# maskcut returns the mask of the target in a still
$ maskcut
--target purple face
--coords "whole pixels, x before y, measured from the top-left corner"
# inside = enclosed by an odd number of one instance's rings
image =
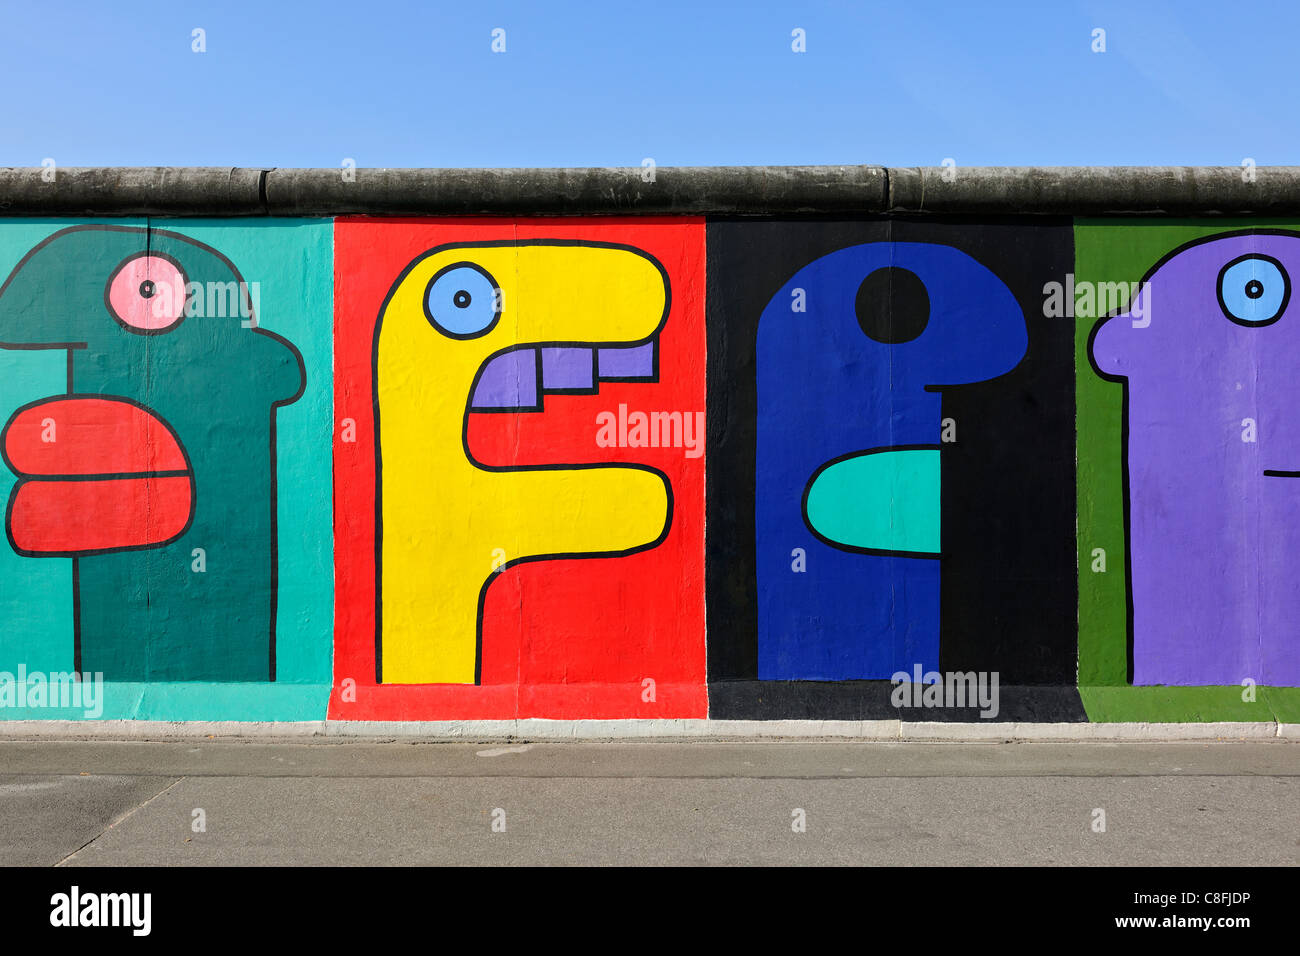
[[[1142,408],[1144,421],[1153,427],[1182,421],[1193,428],[1174,435],[1148,437],[1181,445],[1223,447],[1232,439],[1234,453],[1241,451],[1242,419],[1254,418],[1261,470],[1300,470],[1300,415],[1294,400],[1300,396],[1300,307],[1291,299],[1291,276],[1300,277],[1300,235],[1254,234],[1209,240],[1184,248],[1158,265],[1148,277],[1137,310],[1106,320],[1097,330],[1091,350],[1096,366],[1105,376],[1129,378],[1130,412]]]
[[[1300,234],[1259,232],[1198,241],[1173,252],[1153,269],[1133,307],[1097,325],[1091,345],[1092,362],[1104,377],[1126,382],[1130,584],[1132,590],[1134,683],[1142,684],[1239,684],[1242,680],[1289,685],[1300,683],[1300,587],[1300,505],[1300,306],[1292,298],[1292,276],[1300,277]]]

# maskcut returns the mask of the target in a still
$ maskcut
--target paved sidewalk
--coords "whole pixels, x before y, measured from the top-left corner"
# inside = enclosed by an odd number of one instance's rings
[[[914,743],[815,741],[475,744],[402,741],[224,739],[155,741],[0,740],[0,861],[13,865],[442,864],[910,864],[1237,865],[1300,864],[1300,743],[1285,740],[1223,743]],[[1094,832],[1095,810],[1105,810],[1105,832]],[[791,829],[799,810],[806,832]],[[207,830],[193,831],[198,810]]]

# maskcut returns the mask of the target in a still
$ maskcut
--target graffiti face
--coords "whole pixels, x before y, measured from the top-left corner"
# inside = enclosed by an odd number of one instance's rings
[[[0,692],[9,673],[102,672],[109,718],[204,719],[981,719],[974,707],[892,687],[896,675],[1000,688],[996,720],[1254,719],[1241,682],[1263,684],[1259,719],[1281,719],[1299,700],[1300,415],[1295,414],[1300,228],[1218,232],[1207,222],[969,221],[869,218],[832,221],[618,217],[285,220],[255,224],[183,222],[176,232],[139,226],[12,223],[0,238],[0,407],[0,460],[9,473],[0,560]],[[1100,320],[1071,289],[1128,289],[1147,272],[1130,311]],[[249,284],[226,255],[258,265]]]
[[[1300,645],[1294,641],[1294,623],[1300,611],[1296,564],[1300,548],[1300,415],[1296,414],[1300,341],[1291,284],[1300,273],[1300,233],[1259,233],[1211,238],[1176,249],[1147,275],[1140,308],[1102,321],[1093,332],[1091,357],[1101,375],[1126,383],[1126,444],[1133,680],[1137,684],[1234,684],[1248,678],[1263,683],[1300,683]]]
[[[822,257],[799,271],[769,302],[759,323],[756,536],[759,601],[759,678],[834,680],[890,677],[896,670],[938,665],[939,580],[940,524],[941,387],[985,380],[1012,370],[1025,353],[1028,339],[1023,313],[1009,289],[985,267],[956,249],[924,243],[886,242],[854,246]]]
[[[476,683],[479,678],[482,607],[488,587],[501,567],[554,557],[622,556],[656,546],[668,531],[672,492],[663,473],[647,466],[563,464],[525,467],[475,460],[465,438],[470,411],[541,411],[547,392],[593,392],[601,380],[654,380],[656,337],[666,318],[669,292],[665,273],[656,261],[635,249],[596,243],[537,241],[439,247],[413,262],[395,284],[383,307],[374,342],[378,490],[376,549],[380,678],[387,683]]]
[[[235,298],[248,288],[230,263],[213,249],[170,232],[138,228],[84,226],[58,232],[27,254],[0,291],[0,346],[9,349],[58,349],[67,351],[67,393],[31,402],[13,414],[3,430],[4,461],[19,478],[8,505],[5,528],[12,548],[27,557],[73,558],[78,669],[102,671],[109,680],[274,680],[275,556],[275,408],[296,401],[305,385],[302,359],[291,343],[256,327],[245,300],[215,316],[194,300],[213,286]]]

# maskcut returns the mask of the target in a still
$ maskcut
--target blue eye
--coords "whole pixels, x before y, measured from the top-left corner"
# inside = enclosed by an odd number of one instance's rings
[[[428,320],[443,334],[456,339],[468,339],[482,335],[494,326],[500,314],[500,297],[497,285],[492,276],[478,266],[468,263],[456,263],[439,271],[430,282],[426,292],[425,309]]]
[[[1290,280],[1280,262],[1270,257],[1261,255],[1246,255],[1228,263],[1220,272],[1218,284],[1218,298],[1225,315],[1235,323],[1250,326],[1267,325],[1277,320],[1285,309],[1290,296]]]

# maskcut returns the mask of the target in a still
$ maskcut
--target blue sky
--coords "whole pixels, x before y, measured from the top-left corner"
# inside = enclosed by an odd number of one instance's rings
[[[0,118],[0,165],[134,165],[337,166],[348,157],[361,166],[634,166],[647,157],[665,165],[851,164],[936,165],[949,156],[961,165],[1241,164],[1300,164],[1299,5],[1294,0],[1238,2],[955,2],[951,3],[610,0],[603,2],[404,2],[325,0],[309,3],[7,0],[0,29],[0,71],[7,92]],[[193,28],[206,30],[206,53],[191,52]],[[491,52],[494,28],[505,29],[506,53]],[[791,31],[805,30],[807,52],[793,53]],[[1091,51],[1095,28],[1105,29],[1106,52]]]

